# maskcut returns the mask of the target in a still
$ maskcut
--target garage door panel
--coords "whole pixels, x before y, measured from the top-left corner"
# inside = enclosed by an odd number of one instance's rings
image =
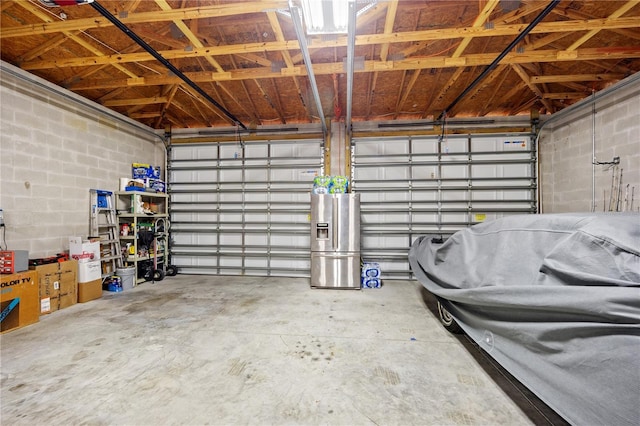
[[[172,147],[168,173],[171,202],[172,263],[182,272],[209,274],[240,274],[294,276],[309,276],[309,228],[310,192],[313,179],[322,169],[323,158],[320,140],[297,140],[293,141],[270,141],[240,144],[236,143],[222,143],[179,145]]]
[[[481,134],[474,135],[439,137],[401,137],[354,140],[353,173],[352,189],[361,194],[362,210],[362,255],[372,261],[378,259],[384,264],[383,277],[410,278],[411,274],[405,261],[412,240],[421,233],[436,233],[445,237],[467,226],[511,214],[535,213],[537,206],[536,193],[535,160],[528,134],[517,134],[498,136]]]

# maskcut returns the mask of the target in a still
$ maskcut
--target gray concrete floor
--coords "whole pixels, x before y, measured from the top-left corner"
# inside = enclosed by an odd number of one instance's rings
[[[386,280],[382,289],[352,290],[311,290],[307,279],[191,276],[178,275],[154,284],[147,283],[122,293],[106,293],[101,300],[80,304],[41,318],[41,322],[1,336],[1,424],[127,424],[131,425],[190,424],[233,425],[237,424],[420,425],[505,425],[556,424],[562,421],[499,370],[465,339],[446,333],[433,313],[432,301],[418,282]]]

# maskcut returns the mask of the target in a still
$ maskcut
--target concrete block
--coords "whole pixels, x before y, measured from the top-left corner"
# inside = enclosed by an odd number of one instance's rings
[[[31,113],[33,106],[33,100],[30,98],[18,92],[10,90],[2,90],[2,104],[6,106],[10,106],[14,113],[18,112],[25,113]]]
[[[83,132],[89,135],[88,130],[87,120],[81,117],[77,117],[76,115],[65,114],[63,118],[62,124],[67,127],[74,129],[74,130]]]
[[[31,191],[32,196],[42,199],[59,198],[61,197],[62,191],[60,187],[44,184],[32,184]]]
[[[26,111],[15,110],[15,123],[21,126],[32,129],[46,129],[47,125],[46,121],[42,120],[42,118],[34,115],[30,111]]]

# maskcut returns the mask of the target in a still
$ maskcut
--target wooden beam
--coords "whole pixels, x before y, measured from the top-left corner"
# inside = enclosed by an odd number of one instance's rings
[[[195,48],[203,48],[204,45],[185,23],[179,19],[171,20],[176,26],[187,38]],[[218,72],[224,72],[224,70],[216,60],[210,55],[204,55],[205,60]],[[155,0],[156,4],[164,11],[171,11],[173,10],[166,0]]]
[[[600,29],[593,29],[586,34],[581,37],[577,40],[570,46],[566,50],[570,51],[575,50],[602,30]],[[607,19],[612,19],[620,17],[638,4],[638,0],[630,0],[621,7],[611,14]]]
[[[393,29],[395,21],[398,5],[398,0],[392,0],[387,3],[387,10],[383,32],[385,34],[389,34],[393,33]],[[381,47],[380,57],[382,61],[386,61],[387,59],[390,43],[384,43]]]
[[[567,92],[563,93],[547,93],[543,94],[543,98],[546,99],[556,99],[560,100],[565,99],[581,99],[589,95],[589,93],[581,92]]]
[[[541,38],[524,46],[526,50],[535,50],[543,47],[553,43],[556,41],[561,39],[573,33],[554,33],[547,36]]]
[[[516,115],[523,111],[528,110],[529,110],[535,105],[538,100],[538,98],[534,96],[534,97],[527,99],[529,100],[526,99],[517,106],[512,109],[509,113],[510,116]]]
[[[267,14],[271,27],[274,32],[275,37],[278,42],[285,42],[285,37],[280,24],[277,14],[273,11],[269,11]],[[305,102],[303,97],[302,90],[298,77],[294,75],[292,78],[300,101],[304,109],[308,119],[312,122],[312,114]],[[289,51],[283,49],[280,53],[286,65],[287,69],[292,70],[296,67]]]
[[[471,27],[407,32],[388,34],[375,34],[356,36],[356,46],[397,42],[407,43],[431,40],[443,40],[459,38],[472,33],[474,37],[489,37],[507,35],[516,35],[526,26],[522,25],[496,25],[493,29]],[[259,53],[271,51],[300,50],[297,40],[270,42],[212,46],[199,48],[195,47],[192,51],[178,50],[160,51],[159,53],[168,60],[204,56],[228,55],[252,53]],[[151,55],[145,52],[129,54],[119,54],[79,58],[63,58],[55,60],[27,62],[22,65],[23,69],[30,70],[65,67],[91,66],[108,63],[118,63],[152,61],[156,59]],[[601,19],[582,21],[570,21],[541,23],[531,32],[558,32],[581,31],[599,28],[603,29],[617,27],[640,27],[640,17],[627,17],[629,18]],[[326,47],[346,47],[346,37],[337,37],[336,40],[324,40],[314,39],[309,47],[311,50]]]
[[[144,105],[164,103],[168,101],[167,97],[156,96],[156,97],[145,98],[127,99],[117,99],[104,101],[102,105],[109,107],[121,106],[140,105]]]
[[[68,36],[64,33],[59,34],[43,43],[42,43],[35,48],[25,53],[18,58],[18,63],[29,61],[39,56],[69,40]],[[76,32],[72,32],[75,36],[81,32],[77,31]]]
[[[560,16],[576,20],[584,20],[598,18],[594,15],[585,13],[569,8],[554,8],[551,13]],[[631,30],[623,29],[612,29],[611,31],[624,36],[625,37],[633,39],[640,40],[640,33]]]
[[[243,79],[239,82],[243,90],[245,102],[251,106],[251,112],[248,117],[253,117],[254,121],[259,122],[259,115],[256,108],[252,98],[249,93],[247,88],[246,81],[244,81],[248,79]],[[225,36],[221,29],[222,28],[217,28],[219,37],[219,39],[222,43],[226,43]],[[238,70],[238,68],[234,55],[229,58],[234,69]],[[237,102],[240,106],[240,101],[236,97],[231,97]]]
[[[431,129],[427,130],[423,129],[412,129],[410,130],[378,131],[366,130],[368,131],[357,131],[353,133],[353,138],[380,137],[405,136],[437,136],[441,135],[441,129]],[[527,133],[531,131],[531,127],[517,127],[514,126],[510,127],[492,128],[482,127],[474,128],[470,127],[466,128],[447,128],[447,135],[460,134],[464,135],[473,134],[511,133]]]
[[[402,107],[406,101],[409,95],[412,91],[415,84],[422,70],[415,70],[403,92],[402,97],[398,99],[395,108],[395,114],[397,115]]]
[[[521,53],[513,52],[507,55],[500,63],[505,64],[523,64],[535,62],[571,62],[591,60],[611,60],[640,58],[640,46],[629,46],[609,49],[598,48],[582,49],[570,52],[559,50],[547,50]],[[402,60],[389,62],[375,61],[365,61],[363,69],[354,72],[363,73],[377,71],[396,71],[403,70],[456,68],[456,74],[461,66],[474,66],[489,65],[499,53],[492,53],[471,54],[454,59],[445,57],[409,58]],[[106,88],[115,88],[123,86],[148,86],[180,83],[180,78],[173,76],[159,75],[125,79],[109,79],[94,81],[83,81],[72,84],[69,88],[75,90],[84,90]],[[255,69],[239,69],[224,73],[201,72],[197,73],[185,73],[193,82],[227,81],[238,81],[265,78],[283,78],[289,76],[281,72],[274,72],[270,69],[259,68]],[[338,62],[330,63],[314,64],[314,74],[319,75],[327,75],[343,72],[343,62]],[[303,66],[296,66],[297,75],[306,75],[306,71]]]
[[[402,71],[402,77],[400,80],[400,84],[397,85],[397,91],[396,102],[394,108],[393,120],[397,118],[401,106],[406,100],[410,92],[410,88],[412,88],[420,74],[421,70],[416,70],[413,75],[405,92],[405,96],[403,98],[403,89],[408,71]],[[386,33],[392,33],[398,4],[396,3],[391,5],[392,9],[391,11],[387,10],[384,29],[382,30]],[[388,52],[389,44],[385,43],[382,47],[382,51],[380,57],[382,61],[386,61],[388,58]],[[420,20],[420,10],[417,14],[414,26],[415,31]],[[373,73],[377,75],[378,71]],[[367,115],[370,114],[368,110]]]
[[[216,82],[217,86],[231,99],[250,117],[255,121],[259,121],[257,116],[256,116],[254,111],[250,111],[247,109],[236,95],[236,94],[227,88],[220,82]]]
[[[129,24],[172,21],[177,20],[184,20],[214,18],[264,12],[268,10],[287,9],[288,5],[288,0],[264,0],[260,1],[233,3],[225,3],[218,5],[202,6],[164,11],[155,11],[135,13],[131,13],[126,17],[118,19],[125,24]],[[1,28],[0,38],[9,37],[24,37],[39,34],[47,34],[66,31],[83,30],[94,28],[107,28],[113,26],[110,21],[101,16],[40,24],[30,24],[9,28]]]
[[[186,46],[184,41],[180,41],[175,39],[167,33],[171,32],[170,25],[172,24],[167,24],[161,29],[158,31],[157,29],[151,30],[144,28],[136,28],[136,34],[148,42],[150,41],[154,41],[177,50],[184,50]]]
[[[432,106],[442,102],[448,91],[454,86],[456,82],[461,76],[465,69],[461,67],[456,69],[445,85],[444,84],[433,100]]]
[[[79,32],[75,31],[66,31],[62,33],[68,38],[81,46],[98,57],[104,57],[105,55],[103,52],[90,43],[85,41],[84,39],[80,37]],[[46,23],[53,22],[51,16],[43,11],[35,5],[29,2],[20,2],[19,5],[33,14]],[[110,63],[117,69],[130,77],[137,77],[137,75],[121,65]]]
[[[187,128],[189,127],[186,122],[183,121],[169,113],[165,114],[165,119],[178,127]]]
[[[489,0],[476,18],[471,28],[479,28],[483,26],[495,8],[499,4],[499,0]],[[453,58],[461,56],[463,52],[474,37],[473,36],[469,36],[462,39],[456,50],[452,55]]]
[[[366,97],[366,111],[364,115],[365,120],[369,120],[374,103],[373,99],[374,99],[378,76],[377,72],[373,73],[369,73],[367,80]],[[375,56],[375,46],[369,46],[369,57],[374,58]],[[373,33],[377,32],[378,26],[374,21],[373,26]]]
[[[571,74],[569,75],[556,75],[534,76],[530,76],[530,81],[535,84],[550,83],[572,82],[583,81],[581,82],[602,81],[611,81],[620,80],[626,76],[623,74]]]
[[[227,121],[227,118],[216,108],[214,108],[210,102],[204,98],[192,88],[189,86],[180,84],[177,90],[181,90],[192,98],[196,100],[211,112],[221,118]],[[174,97],[172,101],[172,105],[178,107],[198,121],[197,117],[193,116],[191,112],[186,110],[184,106]],[[167,113],[169,111],[167,108]]]
[[[246,53],[248,54],[240,54],[234,55],[240,58],[243,58],[255,64],[265,67],[270,67],[274,64],[273,63],[272,61],[262,56],[256,54],[250,53]]]
[[[66,87],[75,82],[81,81],[102,70],[110,66],[111,65],[106,64],[94,67],[87,67],[61,82],[62,87]],[[164,68],[159,65],[155,65],[155,63],[147,63],[144,68],[158,72],[158,74],[164,73]],[[137,43],[133,43],[124,49],[123,49],[121,53],[128,53],[137,51],[141,49]],[[162,67],[162,72],[158,71]]]
[[[180,85],[175,85],[165,86],[163,93],[167,98],[167,102],[162,106],[159,116],[155,123],[155,128],[159,128],[162,123],[163,118],[167,111],[171,105]]]
[[[518,8],[513,10],[510,12],[495,19],[495,23],[501,23],[505,24],[523,20],[527,16],[537,12],[547,6],[544,2],[523,3]]]
[[[15,1],[11,0],[5,0],[1,2],[0,3],[0,12],[2,12],[15,4]]]
[[[535,84],[531,83],[530,78],[525,71],[520,65],[516,64],[511,64],[512,69],[516,72],[527,86],[541,101],[549,113],[554,113],[553,109],[551,105],[544,97],[543,93],[537,88]]]
[[[175,106],[184,111],[190,111],[190,115],[197,121],[204,123],[208,127],[212,127],[212,123],[210,119],[208,114],[203,110],[204,106],[200,98],[196,98],[195,96],[188,96],[187,100],[191,102],[192,108],[189,108],[188,105],[183,104],[175,99],[174,99],[171,106]],[[193,109],[198,112],[199,118],[194,115]],[[180,89],[189,95],[191,94],[187,92],[184,89],[180,88]],[[208,106],[207,109],[211,109]]]
[[[274,101],[264,88],[258,79],[253,80],[261,94],[263,98],[267,103],[276,113],[280,119],[281,124],[285,124],[286,120],[283,115],[281,106],[278,99]]]
[[[522,85],[514,84],[507,92],[503,93],[496,103],[498,105],[504,105],[514,99],[518,95],[522,92],[528,92],[528,86]],[[486,116],[486,111],[485,114]]]
[[[262,134],[258,133],[242,134],[242,141],[245,142],[270,141],[275,139],[280,140],[304,140],[317,139],[322,140],[323,136],[322,133],[300,133],[278,134]],[[223,142],[230,143],[237,143],[237,139],[235,137],[225,136],[198,136],[200,137],[176,138],[172,138],[172,144],[183,144]]]
[[[508,69],[508,65],[500,64],[479,84],[465,97],[466,102],[470,102],[474,100],[480,93],[490,87],[497,78],[504,74],[506,69]],[[455,116],[457,112],[461,109],[461,104],[457,104],[459,105],[452,110],[454,111],[447,111],[449,116]]]
[[[160,117],[162,116],[162,112],[158,111],[159,112],[151,112],[137,113],[133,113],[129,114],[129,117],[133,119],[140,119],[155,118]]]
[[[509,70],[508,66],[504,65],[500,65],[499,67],[504,67],[505,72],[500,72],[501,77],[499,82],[495,85],[489,98],[489,99],[484,102],[482,107],[477,116],[483,117],[492,110],[493,101],[499,93],[504,93],[503,86],[506,79],[509,74],[508,70]]]

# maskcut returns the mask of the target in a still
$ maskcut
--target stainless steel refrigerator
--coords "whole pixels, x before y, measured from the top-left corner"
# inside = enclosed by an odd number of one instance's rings
[[[311,194],[311,287],[315,288],[360,289],[360,194],[351,193],[343,194]]]

